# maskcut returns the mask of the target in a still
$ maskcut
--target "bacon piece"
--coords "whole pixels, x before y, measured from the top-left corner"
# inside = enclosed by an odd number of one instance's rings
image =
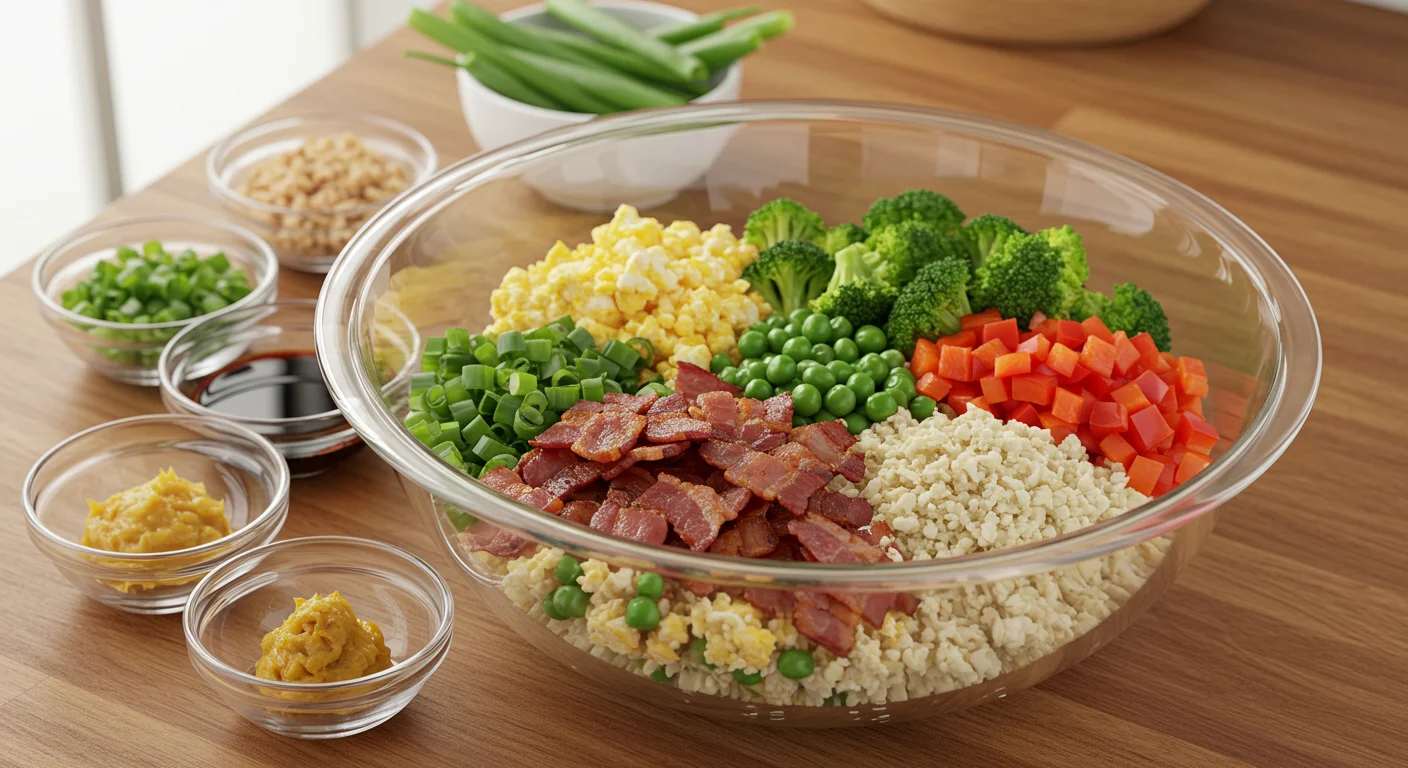
[[[881,546],[881,540],[885,537],[892,536],[893,532],[891,528],[887,522],[883,520],[873,520],[867,527],[861,529],[856,532],[862,539],[876,546]]]
[[[489,526],[481,526],[480,530],[472,531],[468,530],[460,534],[461,539],[471,551],[484,551],[497,556],[507,558],[516,557],[528,547],[532,545],[531,541],[518,536],[505,529]]]
[[[766,616],[785,615],[792,613],[794,609],[794,601],[791,593],[785,590],[781,590],[762,588],[746,588],[743,594],[744,599],[757,608]]]
[[[588,411],[574,411],[570,410],[561,414],[559,418],[559,423],[565,424],[579,428],[587,423],[596,412]]]
[[[854,482],[858,482],[864,478],[865,465],[862,455],[849,451],[856,441],[841,421],[825,421],[791,429],[790,440],[804,445],[833,471]]]
[[[563,415],[580,413],[593,414],[606,410],[605,403],[582,399],[573,404]]]
[[[689,403],[682,394],[676,393],[659,399],[652,403],[646,412],[648,416],[676,414],[687,414],[689,410]]]
[[[758,558],[770,555],[778,546],[779,538],[763,513],[739,517],[734,523],[732,529],[740,535],[739,554],[744,557]]]
[[[663,544],[669,527],[665,518],[658,514],[635,506],[628,506],[619,510],[615,518],[612,533],[617,536],[651,544]]]
[[[712,594],[717,589],[714,585],[706,582],[690,580],[681,580],[679,583],[682,588],[694,594],[698,597],[706,597]]]
[[[589,501],[578,500],[565,503],[558,517],[586,526],[590,524],[599,507],[597,503]]]
[[[704,551],[713,543],[725,518],[723,505],[715,491],[707,486],[684,482],[671,475],[662,473],[655,485],[638,499],[639,506],[662,513],[675,531],[694,551]]]
[[[606,500],[607,488],[605,483],[597,482],[568,495],[563,499],[566,504],[575,501],[587,501],[595,504],[599,504]]]
[[[895,594],[892,608],[908,615],[912,615],[917,611],[920,601],[918,597],[910,593],[902,592]]]
[[[811,495],[824,488],[826,482],[813,473],[800,470],[792,470],[776,490],[776,501],[795,515],[801,515],[806,512]]]
[[[824,593],[803,591],[798,591],[794,594],[795,604],[793,615],[793,623],[798,632],[816,642],[840,657],[848,656],[853,648],[855,640],[854,624],[848,625],[844,618],[839,618],[833,610],[833,602]],[[841,606],[841,611],[846,611],[845,607]]]
[[[580,459],[571,450],[552,448],[535,448],[522,457],[517,466],[517,471],[525,483],[534,487],[540,487],[565,467],[579,463]]]
[[[697,441],[709,438],[713,430],[709,422],[693,418],[683,414],[659,414],[650,416],[645,432],[646,440],[657,443],[664,443],[680,441]]]
[[[774,530],[777,536],[791,538],[791,535],[788,529],[789,523],[797,517],[791,513],[778,505],[770,505],[766,511],[766,518]]]
[[[623,505],[607,498],[595,511],[589,523],[591,528],[609,534],[613,533],[616,519]]]
[[[630,502],[634,502],[655,484],[656,480],[648,473],[638,468],[633,468],[611,481],[609,493],[620,492]]]
[[[678,368],[674,385],[677,393],[681,394],[689,402],[695,401],[699,395],[709,392],[724,392],[735,396],[742,393],[742,388],[722,381],[719,377],[707,370],[688,362],[680,362]]]
[[[708,549],[709,553],[735,557],[741,557],[743,541],[741,532],[735,526],[725,526],[720,531],[717,537]]]
[[[859,616],[872,626],[878,628],[883,624],[886,613],[894,603],[897,593],[882,592],[878,593],[862,593],[828,592],[828,596],[836,603],[843,605],[851,612]]]
[[[569,448],[578,440],[581,434],[580,426],[571,424],[565,421],[560,422],[551,426],[529,442],[532,446],[540,448],[554,448],[558,449]]]
[[[795,442],[788,442],[771,451],[772,455],[784,461],[794,468],[811,472],[829,483],[835,475],[826,464],[818,459],[815,454],[803,445]]]
[[[549,492],[534,488],[524,483],[516,472],[505,467],[497,467],[478,478],[493,490],[527,505],[536,507],[555,514],[562,508],[562,501]]]
[[[653,390],[644,395],[632,395],[623,393],[609,392],[604,394],[603,402],[604,410],[627,412],[637,414],[644,414],[659,399],[659,395]]]
[[[777,500],[796,515],[804,514],[810,495],[823,487],[826,481],[814,473],[793,468],[779,458],[733,443],[712,440],[699,447],[700,456],[717,468],[725,470],[725,478],[731,483],[746,488],[756,495],[768,500]]]
[[[700,445],[697,450],[700,457],[715,468],[727,471],[739,464],[746,458],[751,451],[748,447],[740,444],[716,440],[711,440]]]
[[[792,397],[789,391],[776,395],[762,402],[759,410],[753,415],[771,429],[786,433],[791,431],[794,412]]]
[[[592,528],[608,533],[613,532],[618,513],[623,508],[631,505],[647,490],[655,484],[655,479],[648,473],[638,468],[627,468],[618,476],[612,479],[603,501],[591,521]]]
[[[579,462],[563,468],[542,485],[541,489],[560,499],[580,489],[590,485],[601,477],[605,466],[596,462]]]
[[[873,508],[869,502],[859,497],[850,497],[840,492],[824,489],[810,497],[806,512],[817,514],[849,528],[856,529],[869,525],[873,516]]]
[[[795,539],[790,536],[779,536],[779,542],[777,547],[770,554],[766,556],[769,559],[785,561],[800,561],[803,559],[800,553],[801,549],[797,544]]]
[[[743,487],[768,500],[777,500],[778,490],[794,472],[783,462],[765,453],[749,450],[743,460],[725,471],[725,476],[730,482]]]
[[[523,504],[541,509],[552,514],[557,514],[563,506],[562,500],[546,489],[542,488],[534,489],[530,487],[530,491],[517,498]]]
[[[788,531],[796,537],[804,549],[819,562],[834,563],[873,564],[885,558],[880,549],[827,519],[815,514],[809,514],[802,518],[788,522]]]
[[[618,460],[633,446],[646,426],[647,418],[643,415],[615,412],[603,412],[594,415],[581,429],[579,437],[572,443],[572,450],[581,457],[605,464]]]
[[[691,445],[691,449],[676,457],[665,461],[653,466],[652,469],[656,471],[665,471],[680,477],[686,474],[706,478],[713,472],[713,467],[701,457],[695,447]]]
[[[730,485],[721,492],[711,484],[705,483],[715,489],[726,510],[726,519],[733,520],[747,507],[752,498],[752,493],[748,489]]]
[[[740,424],[739,411],[739,400],[726,392],[709,392],[699,396],[696,407],[690,410],[690,414],[696,418],[704,420],[711,425],[713,439],[733,441],[737,438]]]
[[[680,455],[688,449],[691,445],[688,441],[661,445],[644,445],[635,447],[619,460],[609,465],[604,469],[602,477],[609,480],[614,478],[637,463],[643,461],[659,461]]]

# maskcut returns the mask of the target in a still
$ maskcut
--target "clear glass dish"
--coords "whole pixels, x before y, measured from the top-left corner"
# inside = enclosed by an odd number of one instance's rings
[[[166,343],[183,328],[201,319],[224,316],[274,299],[277,293],[278,262],[270,246],[247,229],[220,220],[183,216],[152,216],[116,220],[85,228],[61,240],[38,257],[32,273],[32,286],[44,317],[67,346],[91,368],[120,382],[154,387],[158,384],[157,360]],[[254,290],[249,295],[216,312],[186,320],[163,323],[127,324],[89,318],[63,308],[60,298],[62,293],[90,275],[96,261],[112,258],[119,246],[140,246],[148,240],[160,240],[169,252],[189,248],[206,257],[223,250],[233,267],[244,269]]]
[[[245,426],[269,439],[288,461],[293,478],[317,475],[353,454],[363,443],[337,410],[285,418],[243,416],[212,409],[198,402],[200,391],[212,376],[241,360],[280,353],[314,352],[314,299],[286,299],[192,324],[176,336],[163,352],[158,365],[163,403],[170,412],[223,418]],[[376,328],[381,376],[386,382],[383,395],[389,403],[406,397],[411,373],[419,368],[420,339],[413,325],[402,314],[389,310]],[[283,395],[274,389],[269,396]]]
[[[1164,591],[1208,536],[1220,507],[1263,473],[1291,442],[1310,410],[1319,379],[1320,347],[1315,317],[1295,277],[1265,242],[1227,211],[1188,187],[1129,159],[1046,131],[977,116],[919,108],[836,102],[747,102],[630,114],[565,129],[460,162],[383,210],[358,233],[327,278],[318,309],[317,344],[326,379],[349,422],[400,474],[412,506],[432,525],[490,608],[533,644],[602,685],[650,702],[724,718],[789,725],[838,726],[906,719],[952,711],[1022,690],[1074,664],[1114,638]],[[607,170],[643,140],[682,141],[695,134],[708,146],[727,133],[727,144],[702,177],[661,201],[670,169],[654,179],[635,168],[615,180],[620,203],[654,199],[641,215],[741,227],[749,211],[773,197],[792,196],[834,223],[857,220],[875,198],[926,187],[952,197],[965,211],[1003,214],[1032,229],[1069,222],[1082,235],[1091,260],[1093,289],[1131,280],[1151,290],[1168,309],[1177,353],[1202,358],[1211,380],[1208,414],[1224,437],[1213,465],[1174,491],[1127,514],[1036,544],[950,559],[852,566],[720,557],[617,539],[508,500],[439,460],[401,426],[403,410],[375,397],[383,382],[375,376],[376,321],[392,308],[404,312],[427,338],[452,325],[476,329],[489,322],[489,294],[506,270],[540,260],[555,241],[584,242],[605,216],[562,209],[533,192],[531,180],[590,154]],[[751,688],[682,655],[679,676],[658,682],[647,676],[655,667],[628,653],[581,650],[602,642],[576,621],[550,621],[541,610],[539,584],[505,579],[503,562],[470,551],[452,521],[466,522],[456,508],[554,551],[715,586],[863,593],[906,591],[929,602],[936,623],[956,607],[951,626],[935,630],[924,658],[896,644],[876,648],[845,697],[771,680]],[[1020,595],[1054,595],[1064,616],[1028,634]]]
[[[289,474],[282,457],[266,439],[228,421],[185,415],[158,414],[128,418],[92,427],[57,444],[36,462],[25,479],[22,494],[30,537],[79,591],[103,603],[132,613],[163,614],[180,612],[201,577],[234,556],[272,540],[280,530],[288,513]],[[188,481],[203,482],[210,497],[223,500],[232,533],[216,541],[188,549],[146,554],[115,553],[81,545],[89,500],[102,501],[115,493],[151,480],[159,471],[169,468]]]
[[[191,661],[199,674],[229,706],[246,719],[276,734],[308,739],[340,738],[367,730],[384,722],[408,705],[447,655],[454,627],[453,597],[446,582],[423,560],[388,544],[348,537],[322,536],[279,541],[244,553],[211,572],[191,594],[182,623]],[[294,608],[294,599],[339,591],[360,618],[378,625],[391,652],[392,668],[350,681],[327,683],[292,683],[262,679],[252,674],[266,633],[282,624]]]
[[[375,115],[358,113],[320,113],[269,120],[242,129],[217,144],[207,156],[206,171],[210,192],[237,220],[270,242],[285,267],[298,271],[324,274],[353,233],[374,213],[393,198],[334,208],[295,208],[269,204],[249,197],[239,191],[258,165],[278,155],[297,149],[310,139],[351,134],[386,159],[406,169],[408,189],[424,180],[436,171],[438,159],[434,148],[420,132],[402,123]]]

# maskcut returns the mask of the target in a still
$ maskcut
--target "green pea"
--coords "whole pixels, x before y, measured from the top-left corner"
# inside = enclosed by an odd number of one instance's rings
[[[815,424],[827,421],[834,421],[840,419],[838,416],[824,409],[811,418]]]
[[[730,365],[718,373],[719,378],[724,382],[737,385],[738,383],[737,379],[740,369],[731,365]]]
[[[874,378],[865,372],[859,371],[847,379],[846,386],[854,392],[858,401],[863,401],[872,395],[876,392],[876,384]]]
[[[854,326],[847,318],[840,316],[831,318],[830,323],[833,331],[832,336],[833,339],[850,338],[854,332]]]
[[[814,359],[802,359],[797,361],[797,365],[799,373],[809,368],[821,365],[821,363]]]
[[[883,392],[889,394],[895,401],[900,408],[906,408],[913,397],[912,393],[898,387],[887,387]]]
[[[723,369],[732,365],[732,361],[728,355],[720,353],[714,355],[711,359],[709,368],[712,373],[719,374]]]
[[[561,585],[575,585],[578,578],[582,576],[584,572],[578,561],[573,557],[569,555],[564,555],[557,562],[554,569],[554,573]]]
[[[914,418],[921,421],[930,417],[934,414],[937,404],[933,399],[922,395],[913,398],[908,405],[908,409]]]
[[[756,672],[752,673],[744,673],[742,669],[733,671],[732,675],[735,681],[741,685],[748,686],[756,685],[762,683],[762,675]]]
[[[843,416],[852,412],[856,404],[856,396],[854,391],[842,384],[837,384],[827,391],[824,400],[826,410],[838,416]]]
[[[903,353],[896,349],[890,348],[880,352],[881,357],[888,365],[892,369],[903,368],[906,363]]]
[[[864,372],[871,376],[875,381],[882,381],[888,376],[890,369],[889,365],[876,353],[868,353],[857,362],[856,367],[858,371]]]
[[[864,325],[855,330],[855,341],[863,353],[878,353],[886,348],[886,340],[883,330],[873,325]]]
[[[738,351],[743,358],[753,358],[760,357],[768,348],[768,338],[766,334],[757,330],[755,325],[755,330],[750,330],[742,334],[739,338],[737,344]]]
[[[801,336],[801,327],[799,323],[795,322],[788,322],[783,328],[787,333],[789,337],[796,337]]]
[[[796,680],[804,679],[813,674],[815,667],[815,662],[811,653],[800,649],[789,649],[782,652],[779,656],[777,664],[778,671],[786,678]]]
[[[756,359],[747,361],[741,366],[740,370],[742,371],[741,378],[746,376],[745,380],[738,382],[742,385],[746,385],[748,381],[766,378],[767,363],[761,360]]]
[[[860,350],[856,342],[848,338],[841,338],[834,342],[833,347],[837,360],[853,363],[858,360],[861,354]]]
[[[783,384],[793,379],[796,374],[796,364],[793,358],[786,354],[781,354],[768,363],[766,373],[767,381],[775,385]]]
[[[871,426],[871,421],[862,412],[857,411],[844,415],[844,421],[849,432],[854,435],[859,435]]]
[[[760,359],[764,364],[768,363],[778,355],[772,352],[767,352],[762,355]]]
[[[908,367],[899,367],[891,370],[890,377],[901,377],[912,383],[916,381],[914,374],[910,371]]]
[[[663,579],[659,574],[651,572],[641,573],[636,580],[636,589],[639,596],[645,597],[653,600],[657,600],[663,595],[664,587]]]
[[[767,331],[771,328],[766,321],[760,321],[752,326],[749,330],[752,332],[756,332],[762,334],[765,338]]]
[[[780,353],[786,341],[794,335],[787,332],[784,328],[775,327],[768,332],[767,337],[768,349],[774,353]]]
[[[803,416],[812,416],[822,409],[822,397],[820,388],[811,383],[802,383],[791,390],[794,412]]]
[[[824,314],[818,313],[810,316],[803,321],[802,326],[803,335],[812,343],[829,343],[832,338],[832,330],[829,318]]]
[[[649,676],[653,681],[665,683],[670,682],[673,678],[666,671],[665,667],[657,667]]]
[[[817,343],[812,346],[812,359],[824,364],[836,359],[835,351],[829,344],[823,343]]]
[[[844,381],[855,372],[855,368],[849,362],[839,359],[830,363],[825,366],[835,377],[837,381]]]
[[[648,597],[636,597],[629,601],[625,614],[625,618],[627,625],[635,629],[646,631],[653,629],[659,624],[660,616],[657,604]]]
[[[764,400],[773,396],[774,392],[773,388],[765,378],[757,378],[749,381],[744,387],[743,396],[759,400]]]
[[[806,369],[802,375],[802,381],[820,391],[827,391],[838,382],[836,376],[829,367],[817,365]],[[794,402],[796,397],[794,392]]]
[[[775,386],[775,393],[790,392],[802,383],[799,379],[793,378],[787,382]]]
[[[584,617],[589,601],[589,597],[580,587],[573,585],[564,585],[556,589],[552,594],[552,600],[555,608],[563,616],[569,618]]]
[[[792,427],[798,427],[805,426],[813,422],[809,417],[796,413],[795,412],[791,420]]]
[[[780,314],[774,314],[768,318],[765,322],[769,329],[777,328],[778,329],[783,328],[787,322],[787,318]]]
[[[542,608],[545,614],[551,619],[560,621],[564,620],[568,617],[559,612],[553,601],[555,592],[546,596],[542,603]]]
[[[791,312],[788,316],[789,321],[798,325],[799,326],[809,317],[813,314],[810,310],[804,307],[799,307]]]
[[[704,660],[707,649],[707,642],[706,638],[696,636],[691,639],[689,651],[694,660],[712,671],[717,666]]]
[[[805,337],[797,336],[785,342],[782,349],[782,353],[790,357],[794,360],[809,359],[811,356],[812,345]]]
[[[865,402],[865,416],[875,422],[883,421],[894,415],[899,408],[897,400],[891,393],[881,391],[870,395]]]

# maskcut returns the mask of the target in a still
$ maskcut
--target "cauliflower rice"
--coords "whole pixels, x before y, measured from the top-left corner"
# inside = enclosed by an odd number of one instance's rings
[[[891,609],[880,628],[858,624],[852,654],[841,659],[797,632],[788,616],[767,617],[745,601],[721,592],[702,598],[682,589],[668,590],[657,602],[662,621],[647,633],[626,625],[625,604],[635,596],[636,571],[586,560],[579,583],[590,599],[585,617],[558,621],[544,615],[541,601],[559,585],[552,569],[564,552],[549,547],[509,561],[480,551],[473,554],[500,580],[500,588],[512,602],[578,648],[608,662],[644,675],[665,674],[683,690],[775,705],[881,704],[951,691],[988,681],[1034,662],[1087,633],[1129,601],[1160,565],[1169,543],[1165,537],[1052,572],[967,587],[923,592],[913,617]],[[1112,518],[1146,502],[1146,497],[1126,487],[1123,471],[1091,465],[1075,436],[1056,446],[1049,431],[1014,422],[1003,423],[983,410],[973,409],[955,420],[939,414],[919,423],[904,410],[862,434],[857,447],[866,453],[866,477],[858,484],[836,478],[832,489],[866,498],[894,533],[880,541],[894,560],[951,557],[1043,540]],[[816,671],[801,681],[777,673],[777,655],[794,647],[812,652]],[[745,687],[733,679],[733,670],[762,673],[762,683]],[[689,651],[691,636],[707,639],[703,662]]]

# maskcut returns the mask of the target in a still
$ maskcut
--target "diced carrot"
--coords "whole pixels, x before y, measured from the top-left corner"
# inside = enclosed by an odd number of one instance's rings
[[[1096,398],[1087,391],[1082,389],[1080,393],[1082,397],[1082,405],[1079,418],[1079,423],[1084,424],[1088,424],[1090,420],[1094,407],[1098,402]]]
[[[1000,356],[995,362],[994,375],[1001,378],[1005,378],[1030,373],[1032,366],[1031,354],[1025,352],[1016,352]]]
[[[1202,397],[1207,395],[1209,389],[1208,381],[1201,362],[1195,358],[1181,357],[1174,365],[1174,369],[1177,375],[1177,387],[1183,395]]]
[[[1145,371],[1131,381],[1144,393],[1149,403],[1159,403],[1171,388],[1156,374],[1150,371]]]
[[[939,347],[950,346],[972,347],[976,345],[977,336],[975,331],[969,330],[963,330],[955,334],[939,338],[934,343]]]
[[[1136,383],[1130,382],[1111,391],[1109,397],[1115,402],[1124,405],[1131,414],[1153,405]]]
[[[979,383],[983,397],[991,404],[995,405],[1007,402],[1010,398],[1010,390],[1007,379],[999,378],[995,376],[988,376],[980,379]]]
[[[1081,394],[1059,387],[1054,390],[1050,414],[1063,421],[1072,424],[1080,423],[1080,417],[1084,399]]]
[[[1012,377],[1011,395],[1014,400],[1029,402],[1042,406],[1048,406],[1052,403],[1057,385],[1056,378],[1048,375],[1033,373]]]
[[[1111,392],[1117,384],[1114,381],[1095,372],[1092,372],[1081,381],[1082,387],[1093,394],[1097,398],[1103,400],[1108,398]]]
[[[1040,426],[1040,415],[1036,408],[1030,403],[1025,402],[1009,411],[1008,418],[1010,420],[1021,422],[1033,426]]]
[[[1082,426],[1077,429],[1076,433],[1077,437],[1089,455],[1094,456],[1099,455],[1099,441],[1089,430]]]
[[[1139,350],[1127,339],[1123,331],[1115,333],[1115,353],[1114,372],[1119,375],[1126,375],[1140,360]]]
[[[990,308],[982,312],[966,315],[960,318],[960,325],[963,330],[972,330],[976,331],[980,329],[985,325],[1002,320],[1001,314],[999,310],[995,308]]]
[[[1121,464],[1127,469],[1137,453],[1125,438],[1117,432],[1108,434],[1100,440],[1099,447],[1102,454],[1108,458]]]
[[[987,323],[981,329],[981,339],[984,344],[994,339],[1001,340],[1009,351],[1019,345],[1019,329],[1015,319],[1010,318],[1005,320]]]
[[[1211,460],[1207,457],[1193,452],[1184,454],[1178,464],[1174,480],[1175,485],[1179,485],[1185,482],[1210,464]]]
[[[996,415],[994,407],[982,396],[978,396],[968,400],[968,406],[980,408]]]
[[[1114,374],[1115,350],[1114,345],[1093,334],[1086,339],[1080,358],[1080,363],[1098,375],[1109,378]]]
[[[1113,334],[1099,317],[1092,316],[1081,322],[1081,324],[1088,337],[1095,337],[1113,346],[1114,338]]]
[[[1185,411],[1175,432],[1175,443],[1184,446],[1191,452],[1209,455],[1219,438],[1217,431],[1200,416]]]
[[[971,376],[971,360],[972,350],[968,347],[950,345],[941,347],[938,374],[945,378],[956,381],[969,381]]]
[[[1174,389],[1170,387],[1165,390],[1164,395],[1156,404],[1160,411],[1166,414],[1175,413],[1178,411],[1177,395]]]
[[[992,339],[973,349],[973,357],[988,370],[994,370],[996,358],[1011,352],[1012,348],[1008,346],[1000,339]]]
[[[1071,377],[1079,363],[1079,353],[1065,344],[1058,342],[1052,346],[1045,361],[1046,365],[1063,377]]]
[[[1126,434],[1132,445],[1142,454],[1154,452],[1165,439],[1172,439],[1174,433],[1157,408],[1144,408],[1129,415],[1129,428]]]
[[[1148,457],[1159,462],[1162,466],[1159,478],[1156,482],[1152,496],[1157,497],[1162,496],[1173,488],[1176,471],[1177,462],[1167,455],[1157,454],[1152,454]]]
[[[938,347],[932,342],[926,339],[921,338],[916,341],[916,346],[910,362],[910,371],[914,376],[919,377],[925,374],[937,371],[939,359]]]
[[[1140,365],[1146,368],[1151,368],[1159,357],[1159,352],[1156,344],[1151,335],[1147,332],[1142,332],[1129,340],[1140,353]]]
[[[916,383],[916,391],[938,402],[943,402],[953,387],[952,383],[932,371],[921,376]]]
[[[1128,420],[1128,411],[1122,404],[1109,402],[1096,402],[1091,409],[1088,421],[1092,433],[1097,437],[1103,437],[1109,434],[1127,431],[1129,425]]]
[[[1164,468],[1163,464],[1143,455],[1134,457],[1127,471],[1127,486],[1130,488],[1146,495],[1152,495],[1156,484]]]
[[[1180,411],[1195,413],[1200,416],[1204,416],[1203,409],[1203,398],[1199,397],[1185,396],[1180,394],[1178,397],[1178,406]]]
[[[1058,324],[1054,343],[1062,344],[1074,350],[1078,349],[1082,346],[1087,335],[1086,331],[1079,322],[1068,320],[1060,320]]]
[[[1050,341],[1054,341],[1058,327],[1059,320],[1049,318],[1036,325],[1031,326],[1031,330],[1044,336]]]
[[[1076,425],[1062,420],[1050,413],[1039,413],[1038,415],[1040,426],[1051,432],[1054,441],[1059,445],[1068,436],[1075,433],[1076,429]]]
[[[1027,352],[1031,354],[1038,360],[1045,361],[1049,353],[1051,346],[1050,340],[1045,335],[1036,335],[1020,343],[1017,347],[1017,351]]]

